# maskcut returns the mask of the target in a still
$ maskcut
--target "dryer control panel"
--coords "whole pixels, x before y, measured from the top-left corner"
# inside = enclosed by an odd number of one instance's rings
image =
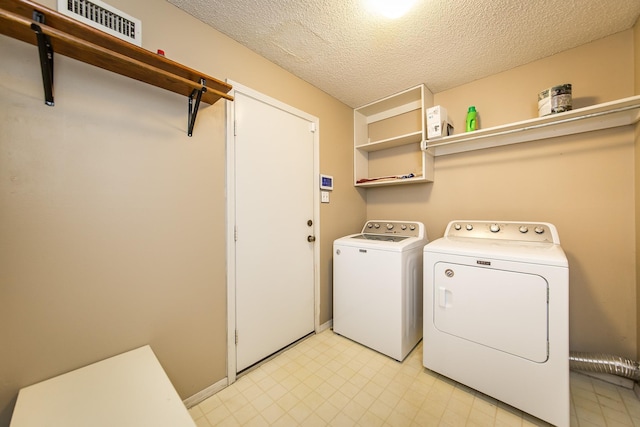
[[[409,221],[370,220],[365,223],[361,234],[377,234],[424,238],[425,234],[424,230],[424,226],[421,222]]]
[[[518,222],[463,220],[450,222],[445,233],[445,237],[456,237],[479,238],[500,240],[540,242],[560,244],[558,233],[554,225],[549,223],[538,222]]]

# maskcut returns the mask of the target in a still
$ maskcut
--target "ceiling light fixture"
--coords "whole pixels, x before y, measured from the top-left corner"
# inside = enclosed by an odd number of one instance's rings
[[[367,0],[367,4],[370,9],[376,13],[391,19],[395,19],[401,17],[409,11],[416,1],[417,0]]]

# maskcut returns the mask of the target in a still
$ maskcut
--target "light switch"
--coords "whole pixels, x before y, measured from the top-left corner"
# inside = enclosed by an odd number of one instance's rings
[[[321,202],[324,203],[329,203],[330,201],[329,196],[329,192],[327,191],[321,191]]]

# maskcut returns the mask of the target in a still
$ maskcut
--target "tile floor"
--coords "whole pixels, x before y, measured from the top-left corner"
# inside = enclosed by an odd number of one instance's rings
[[[547,426],[548,424],[520,411],[426,369],[422,365],[422,342],[417,346],[404,361],[400,363],[338,335],[328,329],[319,334],[313,335],[237,379],[235,383],[190,409],[190,413],[198,427],[247,426],[491,426]],[[618,426],[640,426],[640,401],[631,390],[571,372],[571,427]]]

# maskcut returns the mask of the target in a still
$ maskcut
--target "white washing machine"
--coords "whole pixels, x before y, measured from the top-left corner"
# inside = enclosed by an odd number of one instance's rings
[[[428,242],[424,225],[419,222],[404,221],[372,220],[365,224],[361,233],[343,237],[334,241],[333,272],[333,331],[399,361],[403,360],[422,338],[423,314],[422,300],[423,248]]]
[[[424,366],[432,370],[560,427],[568,427],[570,423],[568,300],[568,263],[560,244],[556,227],[547,223],[455,221],[448,224],[444,237],[434,241],[424,247]]]

